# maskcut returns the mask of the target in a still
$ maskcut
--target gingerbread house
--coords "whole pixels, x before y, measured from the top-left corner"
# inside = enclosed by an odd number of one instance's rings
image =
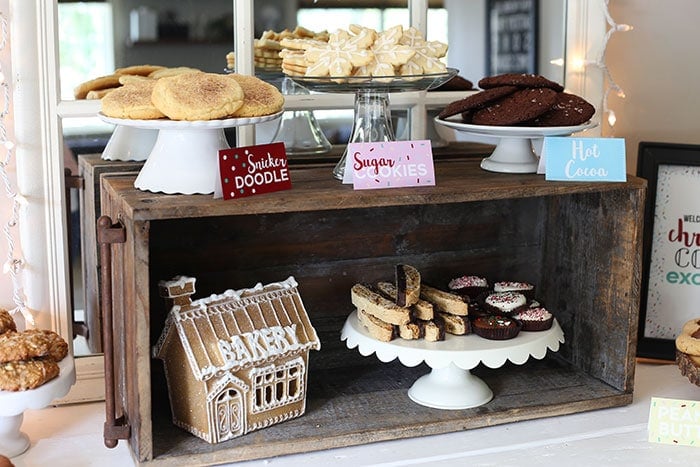
[[[309,351],[320,348],[320,343],[303,304],[293,276],[282,282],[265,285],[258,284],[253,288],[226,292],[194,301],[189,298],[195,291],[195,278],[179,276],[170,281],[163,281],[159,284],[160,292],[172,305],[161,335],[153,350],[155,358],[163,359],[174,424],[211,443],[216,443],[302,415],[305,409]]]

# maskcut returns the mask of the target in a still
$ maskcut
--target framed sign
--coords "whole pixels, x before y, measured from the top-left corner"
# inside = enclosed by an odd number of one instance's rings
[[[700,145],[640,142],[638,156],[638,175],[648,180],[643,241],[643,266],[637,356],[670,360],[675,359],[675,339],[686,322],[700,316],[700,214]]]
[[[488,76],[505,73],[537,73],[538,0],[486,0],[486,71]]]

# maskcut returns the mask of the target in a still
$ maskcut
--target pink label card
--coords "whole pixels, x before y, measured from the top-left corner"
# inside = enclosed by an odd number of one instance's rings
[[[354,189],[377,189],[418,186],[434,186],[435,182],[433,158],[430,140],[380,142],[348,143],[348,153],[346,161],[345,173],[351,173]]]
[[[222,192],[224,199],[233,199],[284,190],[292,188],[285,148],[283,142],[219,150],[219,167],[221,180]]]

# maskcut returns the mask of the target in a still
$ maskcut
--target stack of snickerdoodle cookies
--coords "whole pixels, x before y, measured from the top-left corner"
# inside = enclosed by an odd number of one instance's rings
[[[281,111],[284,105],[284,97],[276,87],[256,77],[237,74],[227,74],[209,73],[196,69],[185,67],[166,68],[144,65],[138,69],[134,67],[119,70],[112,76],[83,83],[76,90],[75,96],[87,96],[99,87],[114,83],[116,75],[116,86],[100,89],[102,113],[109,117],[124,119],[138,119],[147,120],[167,118],[171,120],[184,120],[188,121],[261,116],[273,114]]]

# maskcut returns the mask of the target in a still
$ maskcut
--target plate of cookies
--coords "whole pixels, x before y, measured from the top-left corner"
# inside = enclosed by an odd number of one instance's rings
[[[98,115],[103,121],[116,125],[113,138],[117,138],[119,129],[132,128],[158,132],[135,183],[135,187],[142,190],[172,194],[207,194],[216,192],[218,180],[218,150],[229,148],[223,129],[261,123],[279,118],[283,114],[284,97],[276,87],[254,76],[233,73],[229,74],[208,73],[197,70],[181,70],[180,73],[155,79],[150,77],[133,77],[101,99],[102,109]]]
[[[497,146],[490,156],[482,161],[482,168],[489,171],[511,173],[533,173],[537,171],[538,159],[532,148],[533,141],[548,136],[566,136],[595,127],[597,123],[592,120],[596,108],[580,96],[566,92],[563,86],[540,75],[510,73],[483,78],[477,84],[482,90],[450,103],[433,119],[437,124],[463,133],[496,138]]]
[[[68,343],[54,331],[39,329],[18,330],[13,318],[7,310],[0,308],[0,434],[0,453],[12,457],[22,454],[30,445],[28,437],[19,431],[22,422],[23,412],[27,409],[39,409],[47,406],[55,399],[66,395],[75,381],[75,371],[73,359],[68,356]]]

